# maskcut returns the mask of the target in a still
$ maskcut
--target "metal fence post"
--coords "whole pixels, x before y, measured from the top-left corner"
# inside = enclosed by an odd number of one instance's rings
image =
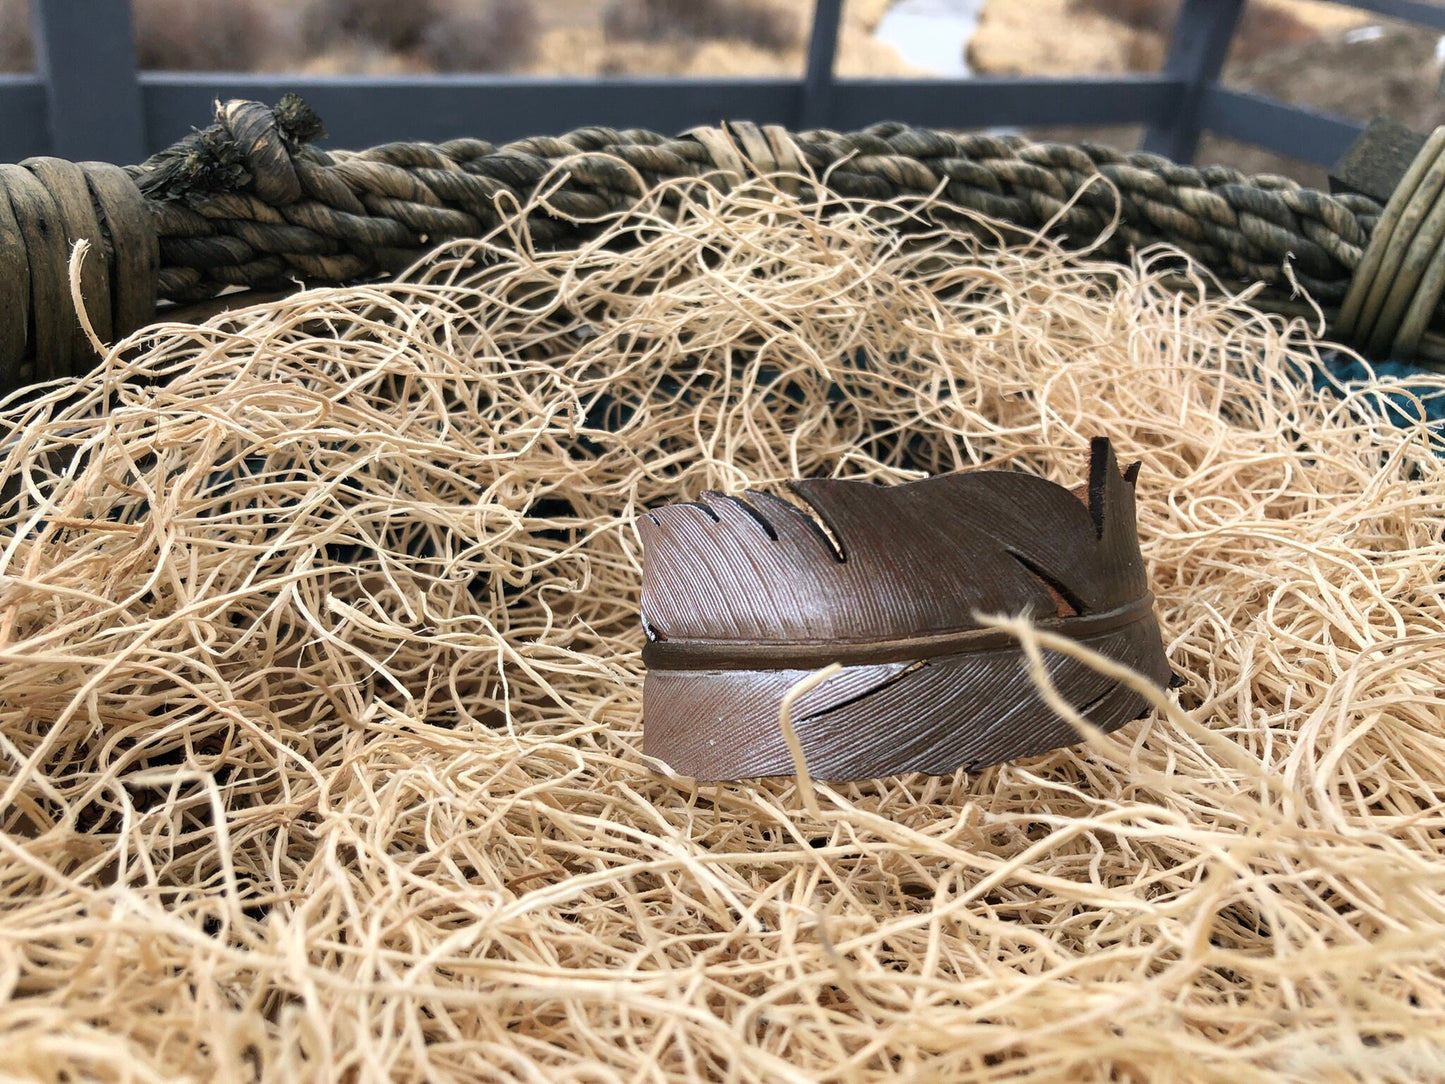
[[[822,128],[827,122],[834,76],[834,69],[841,14],[842,0],[815,0],[800,107],[798,129]]]
[[[1145,150],[1161,154],[1181,163],[1192,163],[1200,136],[1200,112],[1205,93],[1216,81],[1222,68],[1244,6],[1244,0],[1185,0],[1174,27],[1163,73],[1184,83],[1178,107],[1169,124],[1150,126],[1141,144]]]
[[[140,162],[145,152],[144,121],[129,0],[30,0],[37,72],[44,83],[52,154],[72,160],[94,159],[118,163]]]

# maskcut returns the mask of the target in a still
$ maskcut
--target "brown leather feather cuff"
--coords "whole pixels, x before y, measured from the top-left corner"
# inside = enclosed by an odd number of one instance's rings
[[[1134,499],[1135,467],[1121,474],[1107,439],[1094,440],[1087,485],[1076,493],[1024,472],[974,469],[890,487],[855,481],[808,480],[789,483],[808,508],[756,491],[739,498],[704,492],[699,501],[656,508],[640,520],[644,551],[642,613],[645,629],[644,750],[679,772],[705,781],[791,774],[795,765],[779,721],[783,698],[798,682],[833,662],[842,669],[797,699],[790,715],[811,775],[835,781],[914,771],[942,774],[1033,755],[1079,741],[1078,729],[1043,702],[1018,641],[1006,631],[979,625],[978,614],[1021,616],[1133,668],[1161,686],[1171,678],[1137,540]],[[1147,711],[1140,694],[1070,656],[1044,652],[1053,688],[1090,723],[1107,733]]]

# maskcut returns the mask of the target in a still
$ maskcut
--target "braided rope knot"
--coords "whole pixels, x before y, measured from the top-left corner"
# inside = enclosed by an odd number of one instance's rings
[[[130,171],[142,193],[150,200],[161,202],[183,202],[200,193],[247,191],[269,204],[280,205],[294,202],[302,196],[302,184],[295,159],[312,140],[325,136],[319,117],[298,95],[288,94],[273,108],[254,101],[234,100],[218,104],[214,124],[195,132]]]
[[[69,256],[77,241],[89,242],[89,251],[80,269],[80,289],[87,318],[101,340],[111,341],[145,325],[154,317],[157,285],[158,247],[148,208],[139,190],[120,167],[98,162],[74,163],[51,157],[35,157],[16,165],[0,165],[0,290],[0,389],[7,390],[32,382],[83,372],[94,362],[93,351],[73,305],[69,279]]]
[[[272,110],[257,102],[231,101],[219,106],[218,123],[227,130],[250,180],[250,188],[258,198],[275,205],[290,204],[302,197],[302,185],[294,160],[295,152],[310,140],[323,134],[319,118],[298,96],[289,95]]]

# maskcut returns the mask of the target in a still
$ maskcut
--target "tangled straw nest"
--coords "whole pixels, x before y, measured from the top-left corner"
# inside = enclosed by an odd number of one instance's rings
[[[309,292],[210,322],[152,328],[90,380],[5,407],[0,542],[0,1021],[5,1072],[23,1080],[1078,1081],[1445,1080],[1445,615],[1441,437],[1395,412],[1445,390],[1445,378],[1311,389],[1317,347],[1306,325],[1263,316],[1237,300],[1163,290],[1164,256],[1129,269],[1068,257],[1041,241],[1005,249],[977,240],[988,228],[921,205],[820,202],[755,185],[726,194],[675,185],[571,251],[541,253],[510,233],[441,252],[402,284]],[[658,503],[815,474],[896,480],[988,462],[1075,482],[1093,435],[1140,461],[1139,525],[1171,661],[1188,683],[1148,718],[1088,744],[977,774],[800,788],[794,779],[698,786],[641,755],[637,513]]]

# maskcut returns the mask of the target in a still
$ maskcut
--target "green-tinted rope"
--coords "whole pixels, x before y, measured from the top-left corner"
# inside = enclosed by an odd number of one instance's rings
[[[579,231],[573,222],[626,211],[653,185],[680,177],[701,177],[725,167],[699,133],[670,137],[642,130],[580,129],[564,136],[532,138],[501,146],[470,139],[437,144],[390,144],[355,153],[321,151],[303,142],[315,129],[314,118],[291,102],[274,112],[252,102],[223,106],[217,125],[129,171],[153,205],[162,258],[160,297],[179,301],[210,297],[228,287],[277,288],[288,280],[345,281],[400,269],[436,242],[489,232],[515,204],[529,198],[547,178],[559,183],[548,199],[556,215],[537,213],[529,224],[537,244],[563,244]],[[1059,239],[1091,243],[1119,217],[1116,231],[1102,254],[1115,257],[1160,242],[1174,245],[1226,279],[1284,285],[1287,260],[1298,282],[1324,303],[1340,302],[1380,207],[1365,196],[1329,196],[1276,177],[1250,177],[1226,167],[1191,168],[1145,153],[1128,154],[1097,146],[1032,143],[1019,137],[945,133],[886,123],[853,134],[811,130],[791,137],[800,164],[843,196],[880,199],[941,193],[948,201],[1033,232],[1049,223]],[[1118,192],[1086,183],[1102,174]],[[565,178],[555,172],[567,160]]]
[[[1176,246],[1223,280],[1290,288],[1297,282],[1327,309],[1342,304],[1382,208],[1367,196],[1322,194],[1273,175],[1251,177],[1224,167],[1189,168],[1155,155],[981,134],[954,134],[888,123],[850,134],[823,130],[794,133],[740,124],[675,136],[596,127],[498,145],[470,138],[435,144],[393,143],[358,152],[327,152],[311,145],[321,124],[304,102],[290,96],[273,109],[254,102],[227,102],[212,125],[126,172],[134,192],[121,192],[115,168],[31,162],[2,173],[12,215],[0,214],[0,230],[19,241],[28,258],[23,269],[0,260],[0,299],[23,295],[29,306],[9,305],[0,339],[0,382],[57,375],[89,362],[73,331],[63,264],[69,241],[89,236],[100,252],[86,296],[94,324],[119,335],[138,326],[137,288],[121,280],[157,264],[144,298],[193,303],[237,287],[265,291],[293,289],[295,284],[357,281],[400,270],[440,242],[490,233],[546,184],[546,208],[532,211],[528,223],[533,244],[553,247],[578,240],[600,218],[625,212],[660,182],[772,168],[810,173],[843,197],[883,199],[937,195],[1029,233],[1045,228],[1061,242],[1092,246],[1112,227],[1098,254],[1123,260],[1134,250],[1161,243]],[[67,204],[54,216],[64,229],[40,236],[45,197]],[[23,342],[27,364],[14,353]]]

